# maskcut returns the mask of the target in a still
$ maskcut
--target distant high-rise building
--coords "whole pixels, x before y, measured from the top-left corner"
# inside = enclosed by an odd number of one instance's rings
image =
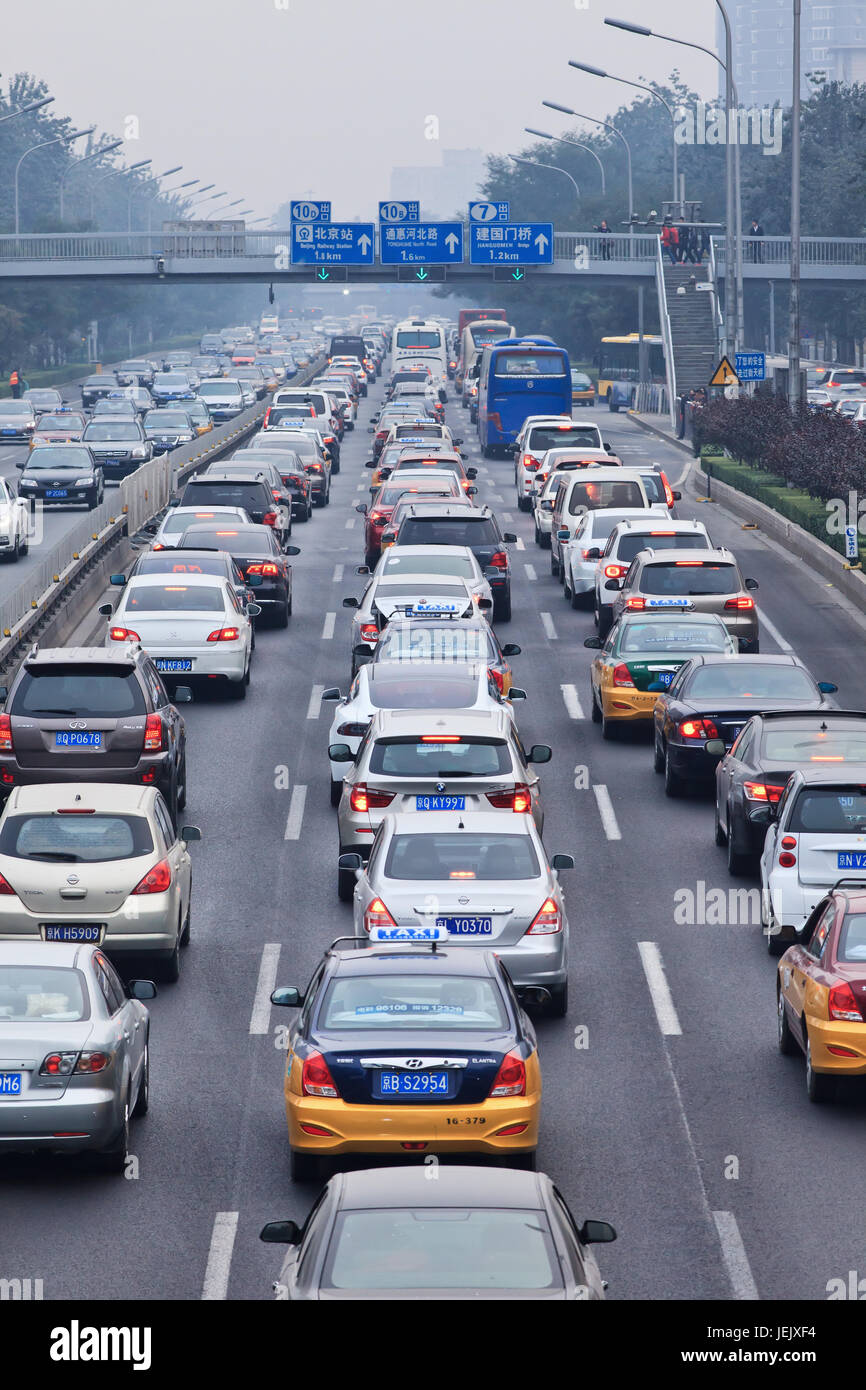
[[[445,149],[439,164],[394,167],[390,180],[389,197],[396,200],[420,200],[422,215],[432,219],[448,219],[456,214],[465,215],[468,202],[475,197],[487,173],[485,157],[480,149],[449,150]]]
[[[735,80],[740,106],[790,105],[792,94],[792,0],[734,0],[727,7],[732,29]],[[803,0],[801,24],[801,95],[805,100],[813,90],[808,75],[823,74],[827,80],[849,83],[866,81],[866,0]],[[720,17],[717,21],[717,49],[723,60],[725,52],[724,32]],[[720,97],[724,97],[724,74],[720,74]]]

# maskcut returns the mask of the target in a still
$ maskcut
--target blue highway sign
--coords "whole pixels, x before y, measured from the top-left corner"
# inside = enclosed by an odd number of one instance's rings
[[[764,352],[736,352],[735,357],[735,369],[740,382],[751,381],[763,381],[766,377],[766,358]]]
[[[510,214],[510,204],[506,201],[474,201],[469,203],[469,218],[470,222],[488,223],[493,222],[508,222]]]
[[[470,264],[550,264],[553,260],[553,225],[549,223],[506,223],[476,224],[470,225]]]
[[[331,214],[331,201],[319,201],[299,200],[291,202],[291,221],[325,223],[330,222]]]
[[[316,224],[297,222],[292,224],[291,258],[292,264],[327,264],[342,265],[351,264],[372,265],[374,261],[375,241],[373,223],[336,223]]]
[[[392,225],[382,224],[380,228],[380,255],[382,264],[442,264],[463,263],[463,228],[460,222],[422,223]]]
[[[420,217],[420,201],[396,201],[392,200],[387,202],[379,201],[379,222],[391,224],[410,222],[418,224]]]

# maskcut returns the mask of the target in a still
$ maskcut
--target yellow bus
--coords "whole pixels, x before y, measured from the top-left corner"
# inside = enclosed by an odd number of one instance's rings
[[[598,369],[597,395],[599,400],[607,398],[612,382],[638,382],[638,333],[603,337],[600,341],[597,357]],[[649,378],[653,383],[666,384],[665,362],[661,335],[643,334],[647,352]]]

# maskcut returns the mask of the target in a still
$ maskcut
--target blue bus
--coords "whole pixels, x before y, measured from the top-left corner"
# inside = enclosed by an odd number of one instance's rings
[[[571,415],[572,407],[570,366],[567,350],[553,344],[552,339],[532,338],[513,338],[499,344],[484,346],[479,373],[477,426],[483,456],[491,457],[498,451],[509,453],[527,417],[531,415]]]

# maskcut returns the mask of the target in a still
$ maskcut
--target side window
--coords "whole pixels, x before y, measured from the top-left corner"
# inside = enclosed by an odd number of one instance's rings
[[[731,751],[731,755],[739,760],[744,761],[751,747],[753,738],[754,731],[750,723],[742,731],[733,745]]]
[[[235,612],[239,614],[243,614],[243,607],[238,597],[233,590],[230,585],[226,584],[226,591],[229,597],[229,600]]]
[[[100,990],[105,1001],[109,1014],[114,1015],[124,1002],[124,992],[116,988],[108,973],[106,959],[101,955],[94,955],[94,968]]]
[[[368,872],[372,872],[376,866],[383,842],[384,836],[384,824],[380,822],[375,834],[367,864]]]
[[[637,581],[640,567],[637,561],[633,560],[626,573],[622,578],[621,583],[621,589],[624,590],[633,586]]]
[[[166,848],[171,848],[175,843],[177,836],[172,827],[170,817],[162,797],[158,795],[154,805],[154,815],[166,846]]]
[[[168,694],[151,660],[147,660],[140,665],[147,689],[147,692],[155,710],[165,707],[170,703]]]
[[[326,1214],[322,1211],[328,1195],[326,1189],[318,1199],[308,1215],[303,1228],[303,1240],[304,1252],[298,1266],[297,1277],[299,1283],[305,1283],[320,1252],[320,1237],[326,1225]]]
[[[564,1200],[558,1190],[554,1187],[552,1199],[554,1213],[558,1214],[564,1227],[569,1258],[576,1284],[586,1284],[586,1272],[580,1253],[580,1247],[578,1231],[572,1216]]]
[[[819,917],[807,949],[810,955],[816,959],[821,957],[825,945],[836,914],[836,904],[831,899]]]
[[[324,973],[326,963],[322,962],[315,971],[305,992],[305,1001],[301,1009],[298,1022],[298,1031],[302,1036],[306,1034],[308,1028],[313,1007],[317,997]]]
[[[522,742],[515,727],[512,732],[512,736],[513,744],[517,752],[521,764],[525,771],[528,766],[527,756],[523,747]]]
[[[102,965],[105,972],[106,978],[113,988],[114,993],[119,1001],[120,1007],[127,1001],[127,993],[124,985],[111,961],[106,958],[102,958]]]
[[[781,826],[792,803],[792,782],[790,779],[781,797],[778,806],[776,821],[778,826]]]
[[[617,535],[615,530],[609,537],[602,553],[602,558],[606,558],[612,554],[618,542],[619,537]]]

